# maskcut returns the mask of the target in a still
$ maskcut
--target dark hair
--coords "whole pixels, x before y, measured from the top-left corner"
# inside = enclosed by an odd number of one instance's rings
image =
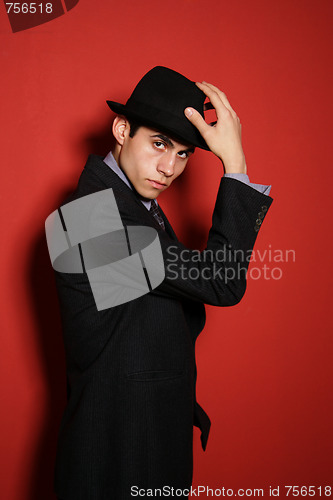
[[[133,138],[137,131],[140,127],[141,125],[139,123],[135,122],[131,119],[127,119],[130,125],[130,131],[129,135],[132,139]]]

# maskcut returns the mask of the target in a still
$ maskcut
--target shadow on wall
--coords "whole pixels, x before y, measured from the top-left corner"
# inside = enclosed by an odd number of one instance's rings
[[[31,258],[29,273],[29,291],[34,307],[36,330],[36,339],[39,349],[46,388],[45,416],[43,425],[40,429],[39,437],[32,460],[33,465],[30,491],[27,500],[52,500],[56,498],[53,492],[53,474],[57,437],[62,413],[66,403],[65,357],[61,332],[60,316],[54,278],[44,233],[37,236]]]
[[[112,119],[108,118],[103,124],[102,121],[98,129],[94,128],[94,129],[88,131],[85,138],[81,139],[76,146],[76,149],[81,155],[84,150],[86,158],[90,154],[95,154],[99,155],[104,156],[111,150],[115,141],[113,136],[111,126],[112,128],[113,117],[110,118]]]
[[[41,356],[41,361],[46,387],[46,409],[44,422],[37,441],[32,459],[32,472],[30,490],[27,496],[27,500],[55,500],[56,496],[53,489],[54,477],[54,469],[57,441],[60,423],[67,399],[65,365],[65,357],[58,301],[53,270],[51,265],[44,231],[36,237],[31,254],[31,259],[28,272],[28,292],[34,307],[36,330],[36,340]],[[91,131],[76,147],[81,152],[86,151],[86,156],[91,153],[106,154],[111,148],[112,134],[110,128],[110,122],[98,131]],[[71,192],[67,189],[60,193],[55,193],[50,201],[50,213],[64,202]],[[72,186],[75,186],[84,165],[83,164],[78,172],[73,171],[72,180]],[[64,181],[64,185],[68,186],[69,174]]]

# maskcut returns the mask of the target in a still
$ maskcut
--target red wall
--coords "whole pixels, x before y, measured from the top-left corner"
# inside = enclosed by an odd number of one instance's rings
[[[331,289],[332,263],[331,197],[332,171],[332,2],[328,0],[259,0],[247,1],[199,0],[137,1],[81,0],[71,11],[45,24],[13,34],[3,5],[0,11],[1,123],[1,206],[3,243],[1,247],[1,454],[0,458],[1,498],[5,500],[52,500],[52,475],[57,431],[65,401],[64,357],[53,276],[44,238],[44,220],[75,184],[88,153],[108,153],[111,114],[105,99],[125,100],[140,77],[154,65],[167,65],[195,80],[208,80],[224,90],[241,119],[249,174],[253,182],[272,184],[274,201],[256,244],[257,261],[243,301],[233,308],[207,308],[207,327],[198,341],[198,398],[213,420],[207,452],[200,451],[199,436],[195,430],[195,465],[194,484],[218,488],[264,488],[268,497],[268,487],[288,485],[324,486],[333,483],[332,436],[332,317]],[[205,241],[222,167],[212,154],[198,151],[181,179],[160,200],[183,242],[200,249]],[[180,192],[187,205],[188,217],[179,200]]]

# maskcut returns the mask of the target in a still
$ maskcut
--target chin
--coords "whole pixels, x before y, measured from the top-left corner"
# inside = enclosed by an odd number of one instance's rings
[[[155,199],[160,193],[159,194],[158,190],[152,188],[150,189],[146,187],[148,186],[140,186],[136,187],[134,184],[134,187],[138,194],[143,198],[149,200]]]
[[[136,190],[140,197],[146,200],[151,200],[155,199],[158,195],[158,193],[154,193],[144,190]]]
[[[147,200],[152,200],[157,198],[158,194],[141,194],[143,195],[139,195],[143,198]]]

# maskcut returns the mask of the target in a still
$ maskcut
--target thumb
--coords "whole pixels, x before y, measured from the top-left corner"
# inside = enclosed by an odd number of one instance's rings
[[[201,115],[198,111],[191,107],[187,107],[184,111],[185,116],[186,116],[191,123],[198,129],[201,135],[203,135],[206,129],[207,125],[207,124]]]

